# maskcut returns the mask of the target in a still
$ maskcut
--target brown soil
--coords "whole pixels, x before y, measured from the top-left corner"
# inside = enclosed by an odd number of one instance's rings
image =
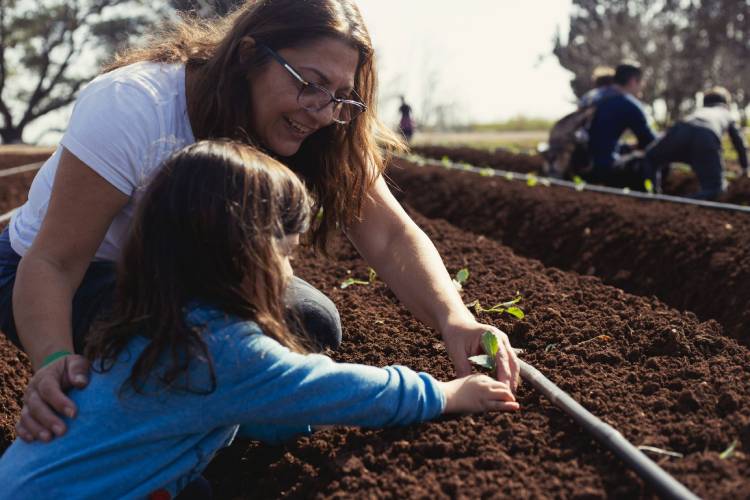
[[[651,202],[538,185],[532,188],[525,184],[434,167],[416,167],[404,161],[398,163],[404,169],[391,169],[390,175],[403,191],[399,194],[402,200],[428,217],[441,218],[467,230],[493,238],[513,248],[517,253],[540,260],[547,265],[600,277],[607,283],[635,294],[646,296],[655,295],[673,307],[694,312],[701,318],[718,320],[729,334],[750,344],[750,333],[746,327],[750,321],[750,218],[747,214],[724,212],[668,203]]]
[[[522,173],[534,173],[541,174],[544,161],[540,155],[530,155],[513,153],[502,149],[488,150],[466,147],[456,147],[434,146],[416,146],[412,147],[413,152],[424,157],[439,160],[446,157],[455,162],[464,162],[475,166],[492,168]],[[699,188],[697,178],[689,172],[674,170],[664,183],[663,190],[665,194],[677,196],[687,196],[697,192]],[[719,201],[726,203],[745,205],[750,205],[750,179],[740,178],[730,183],[728,190]],[[732,164],[728,166],[729,170],[739,173],[739,165]]]
[[[452,273],[464,266],[472,271],[463,298],[489,304],[510,299],[519,291],[527,317],[523,320],[484,315],[480,318],[509,332],[515,346],[526,349],[526,359],[637,445],[649,445],[685,454],[681,459],[653,456],[660,464],[698,494],[710,498],[750,498],[750,351],[721,333],[721,326],[713,321],[701,323],[694,314],[677,312],[654,298],[637,297],[605,285],[596,278],[545,267],[540,262],[520,257],[498,242],[416,214],[415,218],[433,239]],[[319,498],[380,497],[486,498],[492,497],[557,498],[653,497],[641,481],[533,389],[523,386],[518,394],[523,408],[520,413],[453,417],[409,428],[382,430],[339,429],[322,432],[279,448],[241,441],[219,455],[206,472],[220,498],[313,497]],[[444,380],[452,376],[452,369],[439,336],[414,320],[382,283],[338,289],[348,270],[358,277],[366,277],[366,265],[347,242],[335,241],[331,260],[304,254],[295,261],[298,274],[329,294],[341,311],[344,328],[344,346],[333,356],[339,360],[383,365],[397,363],[428,371]],[[0,450],[7,448],[20,407],[20,397],[29,373],[26,358],[0,338]],[[448,214],[460,193],[447,191],[442,182],[444,171],[433,169],[397,174],[403,184],[450,197],[442,199]],[[737,439],[736,453],[723,460],[718,455]],[[475,202],[488,201],[480,191],[471,197]],[[558,200],[559,205],[581,204],[581,197],[572,201]],[[471,176],[451,178],[457,186]],[[508,205],[523,200],[508,194]]]
[[[42,147],[26,145],[0,145],[0,170],[33,163],[44,161],[50,157],[55,150],[53,147]]]

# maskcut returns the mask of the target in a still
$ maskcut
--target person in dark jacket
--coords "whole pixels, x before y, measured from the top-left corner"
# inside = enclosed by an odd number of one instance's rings
[[[744,176],[748,171],[748,161],[745,141],[738,128],[730,110],[731,96],[727,89],[719,86],[704,92],[703,107],[678,122],[647,150],[646,159],[656,185],[660,184],[659,177],[666,177],[670,163],[679,162],[689,164],[699,180],[701,190],[690,196],[697,199],[714,200],[725,190],[724,165],[721,139],[727,132],[737,153]]]
[[[592,73],[591,80],[593,83],[593,88],[581,97],[578,102],[578,108],[581,109],[586,108],[595,104],[599,101],[600,97],[605,94],[612,85],[614,85],[615,69],[608,66],[597,66]]]
[[[588,177],[587,181],[620,187],[630,187],[643,190],[643,176],[638,162],[628,162],[621,153],[622,149],[619,141],[626,130],[630,130],[638,139],[638,149],[645,150],[655,139],[655,135],[648,122],[644,109],[638,98],[641,94],[643,73],[640,67],[635,63],[624,63],[617,66],[614,79],[614,85],[604,88],[598,98],[596,110],[589,129],[589,148],[592,159],[592,170]]]

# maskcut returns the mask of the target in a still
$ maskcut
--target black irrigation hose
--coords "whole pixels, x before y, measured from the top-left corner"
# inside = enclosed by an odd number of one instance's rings
[[[663,498],[681,500],[695,500],[699,498],[655,463],[637,448],[623,437],[616,429],[597,418],[535,368],[527,363],[520,360],[521,377],[552,401],[556,406],[560,408],[585,430],[591,434],[602,444],[610,450],[657,491]]]
[[[579,191],[588,191],[653,201],[661,201],[721,210],[750,213],[750,207],[733,204],[721,203],[660,194],[652,194],[624,189],[615,188],[584,183],[577,183],[554,178],[542,177],[532,174],[525,174],[486,167],[482,168],[463,163],[458,163],[428,159],[415,155],[406,156],[398,155],[399,158],[419,164],[424,164],[429,161],[445,168],[470,172],[493,177],[501,177],[511,180],[528,181],[532,179],[545,186],[557,186],[569,188]]]

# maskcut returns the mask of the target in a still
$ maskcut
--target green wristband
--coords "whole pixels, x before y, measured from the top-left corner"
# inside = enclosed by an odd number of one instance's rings
[[[65,350],[61,350],[53,353],[44,358],[40,368],[45,366],[61,358],[73,354],[69,351]]]

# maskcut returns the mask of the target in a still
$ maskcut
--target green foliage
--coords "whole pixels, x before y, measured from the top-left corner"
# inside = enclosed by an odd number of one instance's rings
[[[481,313],[500,314],[506,313],[513,316],[518,319],[525,319],[525,312],[520,308],[515,306],[522,300],[522,296],[517,296],[516,298],[510,301],[499,303],[489,308],[483,308],[479,300],[475,300],[465,306],[474,309],[476,316]]]
[[[736,450],[737,446],[739,442],[736,438],[730,445],[729,447],[722,452],[719,456],[720,459],[725,460],[731,458],[734,454]]]
[[[527,186],[531,187],[535,187],[538,183],[538,178],[536,175],[532,174],[528,174],[527,177]]]
[[[646,179],[644,182],[644,187],[647,193],[652,194],[654,194],[654,187],[653,183],[650,179]]]
[[[343,281],[340,285],[340,289],[345,289],[351,286],[356,285],[370,285],[374,283],[377,278],[377,272],[372,268],[368,268],[368,281],[358,279],[351,277]]]
[[[468,268],[461,268],[456,274],[452,281],[454,285],[459,292],[462,291],[464,283],[469,279],[470,274]]]
[[[484,368],[494,370],[496,367],[495,359],[499,350],[499,345],[500,341],[494,332],[488,330],[483,333],[481,340],[481,344],[485,354],[469,357],[469,361]]]

